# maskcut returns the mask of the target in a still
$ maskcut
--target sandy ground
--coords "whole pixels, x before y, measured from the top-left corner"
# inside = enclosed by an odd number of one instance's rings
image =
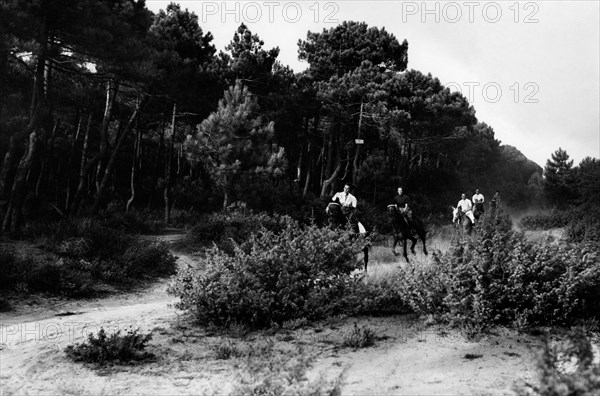
[[[296,329],[246,334],[225,334],[209,329],[199,329],[191,325],[184,315],[172,306],[177,300],[166,293],[168,281],[161,281],[137,292],[103,299],[64,302],[56,301],[39,301],[35,304],[18,306],[16,311],[2,314],[0,331],[0,395],[106,394],[113,395],[147,394],[160,395],[206,394],[211,395],[239,394],[245,388],[240,386],[264,381],[266,368],[271,364],[280,378],[289,378],[289,372],[282,369],[288,361],[305,357],[308,381],[326,392],[338,380],[342,395],[510,395],[517,379],[532,381],[536,378],[535,356],[542,342],[536,337],[502,329],[479,340],[468,340],[458,332],[429,326],[411,316],[376,318],[334,318],[318,324]],[[133,327],[153,334],[148,349],[157,356],[154,360],[135,365],[99,367],[71,362],[63,351],[65,347],[84,340],[89,333],[96,333],[101,326],[109,331],[124,330]],[[376,336],[375,346],[356,349],[341,346],[344,336],[355,326],[371,329]],[[380,258],[379,262],[371,263],[369,276],[381,276],[398,264],[388,253],[381,251],[374,255]],[[193,256],[180,254],[179,266],[195,265]],[[224,349],[232,352],[229,358],[222,353]],[[178,236],[164,237],[172,241]]]

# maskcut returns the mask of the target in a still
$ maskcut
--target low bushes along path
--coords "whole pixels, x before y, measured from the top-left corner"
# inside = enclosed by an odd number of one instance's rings
[[[229,394],[236,390],[245,365],[244,351],[267,350],[264,359],[293,359],[300,351],[312,359],[306,376],[312,381],[339,381],[342,395],[510,395],[516,379],[534,380],[535,376],[535,355],[542,342],[535,337],[504,330],[475,341],[468,340],[458,332],[426,326],[411,316],[376,318],[338,318],[301,329],[254,333],[239,338],[209,329],[199,329],[188,323],[188,319],[173,307],[176,299],[166,293],[168,280],[163,280],[135,292],[102,299],[61,301],[38,301],[36,305],[17,304],[15,311],[1,314],[0,365],[0,395],[19,394],[120,394],[124,395],[139,394]],[[133,365],[111,365],[100,368],[70,361],[63,351],[66,346],[83,341],[89,333],[95,333],[102,327],[108,331],[120,329],[124,331],[131,326],[137,327],[144,333],[153,332],[148,350],[157,356],[154,360]],[[342,337],[355,325],[372,329],[376,336],[375,346],[361,349],[342,347]],[[224,359],[218,352],[222,345],[229,345],[241,356]],[[194,257],[177,252],[179,266],[195,265]],[[384,271],[395,264],[374,263],[369,272]],[[162,241],[173,242],[184,236],[171,234],[158,237]]]

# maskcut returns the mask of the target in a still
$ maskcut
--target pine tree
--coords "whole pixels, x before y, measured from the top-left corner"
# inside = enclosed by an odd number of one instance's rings
[[[573,172],[573,160],[569,160],[569,156],[565,150],[561,148],[551,154],[551,159],[548,159],[544,170],[545,181],[544,187],[547,197],[551,202],[560,206],[564,206],[573,201],[576,196],[576,189],[575,176]]]
[[[578,189],[581,196],[582,203],[595,206],[600,206],[600,159],[596,158],[586,157],[580,163],[576,170],[577,172]]]
[[[223,210],[227,207],[230,202],[232,188],[240,175],[253,173],[269,173],[276,175],[283,173],[281,168],[286,166],[283,160],[283,152],[272,143],[274,126],[272,122],[266,122],[257,114],[258,108],[256,101],[251,95],[248,89],[239,82],[225,91],[224,97],[219,103],[217,110],[200,124],[196,136],[188,138],[187,146],[192,161],[202,161],[209,172],[213,181],[221,190],[223,194]]]

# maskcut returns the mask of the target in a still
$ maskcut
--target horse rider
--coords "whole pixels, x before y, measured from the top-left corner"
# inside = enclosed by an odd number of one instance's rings
[[[393,204],[395,204],[400,212],[403,216],[408,224],[414,231],[415,227],[413,220],[413,214],[411,208],[409,207],[410,199],[407,195],[403,193],[403,188],[398,186],[397,193],[393,199]]]
[[[472,209],[473,209],[473,205],[471,201],[467,198],[465,193],[461,194],[461,200],[458,202],[457,207],[459,209],[471,220],[473,224],[475,224],[475,220],[474,215]]]
[[[497,189],[491,201],[491,207],[494,208],[498,206],[500,202],[500,194],[498,190]]]
[[[484,205],[483,207],[484,200],[484,196],[479,191],[479,189],[477,189],[476,188],[475,193],[472,197],[472,201],[473,205],[475,205],[479,203],[483,204],[481,206],[481,210],[483,213],[484,209]]]
[[[483,203],[484,201],[484,196],[479,191],[479,189],[477,189],[476,188],[475,193],[472,198],[473,205],[474,204],[479,203]]]
[[[352,187],[348,182],[344,186],[343,191],[337,193],[332,197],[332,201],[338,201],[342,207],[342,211],[349,221],[351,222],[357,207],[357,200],[355,196],[350,193]]]

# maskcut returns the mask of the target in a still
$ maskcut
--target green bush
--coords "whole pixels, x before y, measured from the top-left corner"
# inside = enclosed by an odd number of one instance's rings
[[[0,276],[0,290],[4,290],[8,289],[12,287],[17,283],[21,276],[20,266],[13,250],[2,247],[2,250],[0,250],[0,272],[3,276]]]
[[[411,307],[407,304],[403,294],[402,283],[404,279],[400,272],[397,272],[392,275],[377,279],[373,279],[366,277],[360,282],[356,282],[351,290],[343,297],[348,303],[348,314],[361,315],[387,315],[402,314],[411,312]]]
[[[243,243],[248,240],[252,234],[258,232],[262,228],[277,233],[281,231],[285,226],[285,220],[280,216],[271,216],[265,213],[256,213],[242,206],[234,206],[227,211],[214,213],[206,216],[197,223],[191,230],[192,239],[192,243],[206,244],[213,243],[217,245],[220,249],[230,254],[234,254],[235,246]]]
[[[80,263],[85,262],[91,263],[90,267],[84,265],[84,270],[91,271],[96,279],[119,283],[126,283],[132,280],[142,278],[169,275],[174,274],[176,267],[176,258],[170,253],[166,244],[162,243],[151,243],[141,240],[134,236],[106,227],[95,221],[85,221],[77,224],[70,237],[62,240],[50,239],[43,245],[63,258],[79,260]]]
[[[561,396],[565,395],[574,396],[594,396],[600,394],[600,364],[594,361],[594,356],[590,340],[581,329],[576,329],[569,334],[566,343],[560,343],[552,348],[547,340],[543,351],[538,360],[539,384],[532,384],[528,383],[516,387],[516,393],[520,396]],[[576,367],[568,371],[561,368],[565,363],[572,364],[574,360]]]
[[[30,236],[35,236],[42,241],[39,247],[54,254],[38,254],[19,259],[10,252],[2,252],[0,267],[3,273],[0,289],[15,289],[32,292],[46,292],[68,296],[91,296],[99,283],[120,284],[129,284],[140,279],[170,275],[176,271],[176,258],[170,253],[166,243],[151,243],[141,240],[137,237],[103,226],[100,222],[87,219],[80,220],[40,224],[34,229],[30,228]]]
[[[305,317],[310,320],[327,316],[344,310],[346,302],[339,297],[349,294],[357,281],[349,275],[361,264],[356,262],[356,256],[365,242],[355,242],[348,233],[328,228],[319,228],[313,225],[302,228],[298,223],[288,218],[282,218],[285,227],[278,233],[264,229],[260,234],[252,235],[248,241],[234,248],[233,254],[228,254],[217,248],[212,248],[207,252],[205,270],[201,273],[191,269],[180,272],[169,292],[181,298],[177,308],[192,312],[200,323],[226,326],[232,323],[241,323],[253,328],[270,327],[273,323],[281,326],[284,322]]]
[[[131,234],[156,234],[159,230],[158,222],[148,221],[149,216],[146,216],[144,212],[132,211],[126,213],[119,209],[120,210],[107,210],[100,213],[98,217],[101,225],[108,228]]]
[[[583,243],[591,243],[600,248],[600,209],[594,208],[590,210],[586,210],[582,216],[571,221],[566,228],[565,233],[565,238],[568,242]]]
[[[212,348],[215,354],[216,359],[227,360],[233,357],[237,357],[241,356],[241,352],[236,344],[230,341],[214,345]]]
[[[516,325],[520,326],[553,324],[560,325],[569,324],[579,320],[600,318],[600,306],[598,302],[600,295],[600,264],[597,252],[577,245],[540,246],[527,241],[522,234],[511,231],[507,215],[500,211],[493,215],[487,215],[478,226],[478,231],[473,239],[462,243],[457,243],[444,255],[436,257],[436,264],[440,267],[439,276],[444,287],[443,309],[453,321],[464,325],[483,326],[491,324]],[[439,293],[440,288],[435,286],[433,294]]]
[[[553,210],[543,212],[535,215],[529,215],[522,218],[521,223],[525,228],[533,230],[546,230],[548,229],[565,227],[574,217],[578,217],[574,210],[567,211],[565,210],[551,209]]]
[[[442,266],[434,263],[439,262],[438,256],[434,252],[433,257],[434,264],[407,266],[403,269],[400,269],[396,279],[401,300],[414,312],[422,315],[435,314],[442,314],[445,312],[444,299],[447,293],[446,288]]]
[[[133,330],[129,330],[126,334],[122,335],[120,330],[115,333],[108,335],[102,327],[96,336],[90,333],[87,341],[73,346],[68,346],[65,350],[66,355],[74,360],[89,363],[97,363],[102,364],[117,361],[123,363],[148,359],[153,357],[154,355],[145,351],[147,344],[152,338],[151,334],[144,335],[139,333],[137,329]]]
[[[369,328],[364,326],[360,328],[355,324],[354,327],[343,335],[342,346],[354,348],[362,348],[374,345],[375,341],[375,334],[373,330]]]
[[[28,256],[24,258],[20,258],[7,250],[0,253],[0,271],[2,275],[0,282],[0,290],[16,290],[32,292],[46,292],[68,296],[85,296],[91,293],[93,280],[89,270],[82,270],[87,265],[74,259],[56,259],[48,257],[44,258]]]

